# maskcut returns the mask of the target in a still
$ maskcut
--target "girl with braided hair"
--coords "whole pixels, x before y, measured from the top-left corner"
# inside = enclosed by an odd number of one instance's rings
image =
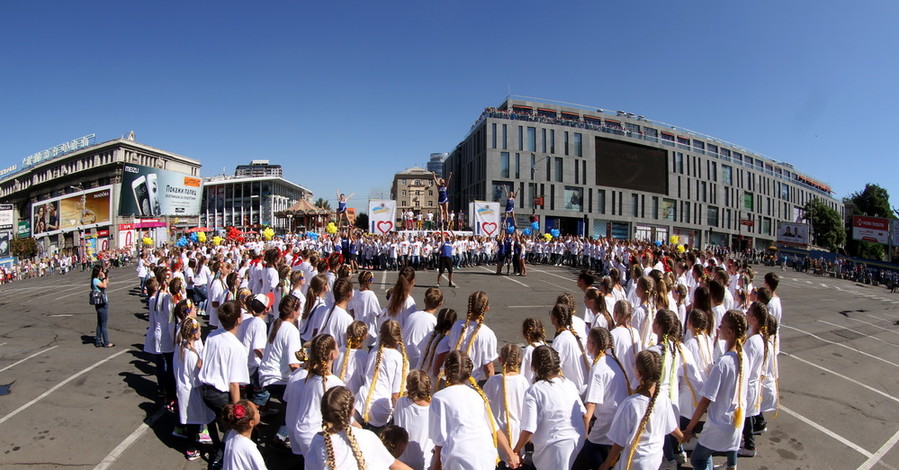
[[[456,321],[457,315],[454,309],[448,308],[442,308],[437,315],[437,322],[433,331],[425,345],[418,368],[427,371],[432,379],[433,385],[437,386],[436,380],[446,355],[450,351],[451,347],[449,341],[449,333]]]
[[[545,329],[541,321],[535,318],[528,318],[523,321],[522,328],[522,334],[525,340],[526,344],[522,354],[522,359],[521,372],[529,384],[533,381],[533,370],[531,365],[531,361],[533,350],[538,347],[546,344],[546,334]]]
[[[585,427],[586,420],[585,409],[580,397],[580,391],[574,382],[563,377],[559,354],[548,346],[540,346],[533,351],[533,367],[536,378],[535,382],[526,392],[522,414],[521,431],[514,449],[516,453],[521,452],[528,441],[533,441],[534,446],[533,463],[538,470],[558,468],[570,469],[583,444],[586,432]]]
[[[329,335],[320,335],[313,338],[309,348],[309,357],[305,369],[292,375],[287,385],[284,397],[287,402],[286,411],[286,421],[289,433],[291,450],[296,455],[308,455],[313,438],[322,428],[322,416],[320,412],[320,405],[322,397],[328,389],[345,385],[339,378],[331,374],[332,365],[338,354],[337,346],[334,338]]]
[[[368,329],[368,334],[363,344],[367,347],[374,344],[379,325],[378,324],[378,316],[382,309],[378,297],[371,289],[371,285],[373,281],[373,274],[369,271],[362,271],[357,278],[359,287],[358,291],[354,292],[350,305],[350,310],[354,318],[364,323]]]
[[[684,430],[684,441],[691,440],[695,427],[707,410],[708,416],[696,447],[691,456],[691,464],[695,470],[709,470],[713,469],[712,452],[725,452],[727,456],[727,469],[736,469],[737,454],[740,444],[746,406],[747,384],[747,362],[744,357],[743,342],[748,327],[744,314],[733,309],[725,314],[718,329],[718,336],[725,343],[726,351],[713,366],[701,392],[702,397],[690,422]]]
[[[327,277],[323,274],[318,274],[311,279],[306,300],[299,323],[299,329],[301,333],[301,338],[304,343],[309,341],[316,336],[325,313],[327,313],[328,306],[325,299],[326,294],[330,291]]]
[[[589,430],[584,446],[578,457],[578,468],[598,468],[606,458],[613,444],[607,435],[617,408],[629,396],[629,385],[622,365],[615,355],[612,345],[612,336],[606,328],[593,327],[587,338],[587,350],[594,358],[588,381],[584,400],[585,410],[585,425]],[[589,427],[589,421],[595,418],[592,428]]]
[[[637,353],[643,349],[640,340],[639,332],[631,326],[631,320],[633,313],[633,309],[630,303],[626,299],[615,303],[614,312],[615,326],[611,331],[613,352],[623,365],[625,376],[628,382],[629,391],[635,389],[639,384],[636,378],[635,361]]]
[[[363,346],[368,334],[368,330],[366,326],[363,322],[356,320],[351,323],[347,328],[345,334],[347,339],[344,347],[340,350],[338,359],[333,366],[332,373],[340,378],[352,392],[357,393],[361,387],[365,379],[364,375],[368,361],[369,355],[368,349]]]
[[[322,432],[315,434],[310,445],[310,449],[306,456],[306,468],[329,470],[357,470],[372,469],[411,470],[408,466],[397,460],[393,457],[375,433],[364,429],[354,428],[351,424],[354,406],[353,393],[343,386],[336,386],[324,393],[317,408],[317,413],[322,419]]]
[[[520,373],[521,361],[521,349],[518,345],[509,343],[503,346],[500,351],[499,361],[502,368],[502,374],[491,376],[484,385],[483,390],[488,399],[496,423],[499,430],[505,433],[511,443],[516,441],[520,431],[521,413],[525,394],[531,383]]]
[[[185,453],[187,460],[196,460],[201,456],[195,444],[194,437],[201,433],[201,428],[215,419],[215,413],[210,410],[203,401],[197,377],[202,366],[202,358],[204,349],[200,334],[200,326],[196,319],[188,317],[182,322],[179,336],[181,340],[178,349],[174,355],[173,366],[175,377],[178,405],[179,422],[183,427],[183,435],[188,436],[188,448]]]
[[[429,466],[434,445],[429,436],[430,404],[431,400],[431,383],[430,378],[425,370],[411,370],[407,378],[406,394],[398,399],[394,416],[394,424],[408,431],[408,443],[403,453],[397,459],[416,469],[423,469]]]
[[[474,291],[469,297],[466,319],[457,321],[453,326],[449,335],[449,343],[453,350],[461,350],[469,356],[475,365],[472,375],[477,381],[483,381],[494,374],[493,362],[497,359],[497,340],[493,331],[484,323],[485,317],[490,309],[488,295],[482,291]]]
[[[635,290],[638,301],[632,316],[632,321],[633,327],[640,333],[641,348],[644,349],[656,344],[657,339],[652,331],[652,326],[654,322],[655,310],[655,303],[653,294],[656,284],[651,277],[643,276],[638,279]]]
[[[588,332],[589,328],[600,327],[608,329],[614,327],[614,321],[608,307],[605,297],[599,289],[595,288],[589,288],[585,291],[584,302],[588,310],[593,312],[594,317],[592,321],[589,325]]]
[[[447,386],[433,395],[430,412],[429,434],[435,446],[432,469],[495,470],[497,462],[499,448],[507,459],[508,468],[516,468],[521,464],[518,455],[512,450],[504,433],[497,429],[488,401],[472,376],[473,363],[464,351],[454,350],[447,355],[444,367]],[[484,407],[479,409],[477,403],[482,403]]]
[[[779,375],[779,369],[777,349],[778,321],[770,311],[769,312],[765,329],[767,337],[767,349],[766,360],[763,366],[761,412],[772,412],[777,416],[779,393],[778,379]],[[762,413],[756,417],[754,424],[754,432],[760,434],[767,430],[766,422]]]
[[[580,394],[586,389],[586,380],[591,362],[588,356],[582,339],[572,325],[571,309],[565,305],[557,303],[550,312],[550,320],[556,331],[555,337],[552,343],[552,347],[560,356],[562,372],[567,379],[574,383]]]
[[[403,341],[399,322],[392,320],[387,320],[382,325],[380,329],[378,349],[370,354],[366,369],[364,382],[358,393],[357,411],[361,414],[363,423],[373,430],[378,430],[388,424],[392,418],[396,402],[405,390],[409,366]]]
[[[662,358],[655,350],[644,350],[637,355],[635,363],[637,378],[640,384],[633,394],[626,398],[619,407],[614,417],[608,436],[614,443],[605,461],[598,469],[607,470],[613,467],[617,470],[658,470],[662,460],[662,449],[665,435],[672,433],[678,438],[682,438],[671,403],[666,394],[661,393],[659,382],[662,371]]]
[[[223,429],[232,431],[226,441],[223,457],[223,470],[234,470],[238,469],[255,470],[266,470],[266,464],[252,438],[253,429],[261,422],[260,414],[255,404],[247,400],[241,400],[234,404],[227,404],[222,411],[221,422]]]
[[[566,292],[559,295],[556,300],[556,304],[561,304],[567,306],[570,312],[572,326],[575,332],[580,336],[585,336],[589,330],[589,325],[581,318],[576,315],[576,311],[577,307],[574,296],[570,292]]]
[[[321,333],[333,336],[339,345],[346,344],[346,335],[347,327],[354,321],[352,316],[347,311],[353,292],[353,285],[350,279],[344,277],[336,280],[332,290],[334,298],[334,302],[322,322]]]
[[[749,306],[747,320],[749,329],[748,336],[743,348],[745,353],[747,368],[744,373],[747,377],[747,404],[743,429],[743,446],[737,453],[742,457],[754,457],[756,453],[754,433],[754,425],[756,418],[761,412],[761,392],[765,365],[769,351],[767,333],[767,321],[769,314],[766,305],[759,302],[754,302]]]

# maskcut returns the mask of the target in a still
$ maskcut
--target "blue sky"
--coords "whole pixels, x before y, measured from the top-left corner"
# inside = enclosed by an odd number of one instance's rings
[[[235,165],[259,158],[282,164],[287,178],[333,200],[335,190],[357,193],[353,205],[364,209],[368,197],[388,192],[393,172],[425,164],[430,153],[453,150],[485,106],[499,105],[511,88],[512,93],[632,112],[724,139],[792,165],[833,187],[840,198],[873,181],[887,188],[899,206],[899,164],[894,155],[898,102],[899,3],[887,1],[837,2],[414,2],[59,2],[9,2],[0,21],[0,169],[21,160],[24,156],[91,132],[104,141],[135,131],[139,142],[201,160],[204,176],[233,171]]]

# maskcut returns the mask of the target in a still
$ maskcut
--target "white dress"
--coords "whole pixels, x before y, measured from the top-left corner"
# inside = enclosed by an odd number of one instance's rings
[[[493,431],[490,418],[483,400],[477,392],[467,385],[452,385],[435,393],[430,407],[429,434],[435,446],[441,447],[440,457],[443,468],[457,470],[495,470],[498,454],[493,445]]]
[[[176,381],[176,394],[178,402],[179,420],[181,424],[207,424],[215,419],[215,413],[207,407],[202,397],[198,379],[199,371],[197,364],[203,353],[203,344],[201,340],[196,340],[194,347],[196,353],[186,349],[182,352],[177,350],[173,356],[173,369]]]
[[[584,420],[585,409],[580,398],[580,392],[573,382],[562,377],[558,377],[548,380],[538,380],[527,390],[523,408],[521,429],[533,433],[531,440],[534,445],[533,462],[538,470],[561,469],[570,469],[584,442],[585,435]]]

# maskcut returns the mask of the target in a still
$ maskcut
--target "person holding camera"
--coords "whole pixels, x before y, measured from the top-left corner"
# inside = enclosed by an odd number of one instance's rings
[[[97,314],[97,324],[95,340],[95,347],[100,347],[113,348],[115,345],[109,341],[107,325],[108,321],[108,299],[106,294],[108,270],[99,266],[93,267],[91,282],[91,302],[95,307]],[[96,295],[94,292],[100,292]]]

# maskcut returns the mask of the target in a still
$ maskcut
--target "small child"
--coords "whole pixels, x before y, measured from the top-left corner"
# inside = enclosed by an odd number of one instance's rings
[[[349,325],[346,330],[347,345],[341,349],[338,361],[334,363],[332,372],[340,378],[352,392],[357,394],[365,379],[364,375],[368,361],[369,353],[368,349],[363,347],[368,334],[368,328],[362,321],[356,320]]]
[[[408,431],[408,444],[402,454],[396,458],[416,470],[421,470],[429,467],[434,445],[429,436],[429,409],[431,398],[431,380],[426,371],[417,369],[410,372],[407,378],[406,396],[400,397],[397,402],[394,417],[395,424]]]
[[[534,349],[542,345],[546,345],[546,334],[545,329],[541,321],[535,318],[527,318],[523,321],[522,328],[522,334],[527,344],[523,351],[522,358],[521,371],[528,383],[533,383],[533,370],[531,364],[531,358]]]
[[[557,303],[550,312],[550,320],[557,331],[551,347],[560,355],[562,371],[565,377],[575,385],[579,394],[584,392],[586,388],[586,381],[589,367],[591,362],[586,353],[583,341],[572,323],[572,309],[565,305]]]
[[[612,347],[612,336],[606,328],[593,327],[587,338],[587,350],[594,358],[584,399],[586,420],[595,419],[578,459],[583,464],[578,468],[598,468],[606,458],[613,444],[607,435],[617,408],[628,396],[628,382],[623,368]]]
[[[448,335],[457,318],[455,310],[448,308],[443,308],[438,312],[436,324],[422,351],[422,356],[418,368],[427,371],[432,379],[433,386],[438,386],[436,378],[443,363],[444,358],[450,349]]]
[[[409,442],[409,433],[403,428],[396,425],[388,425],[379,432],[378,436],[390,454],[397,459],[405,452]]]
[[[260,423],[260,413],[252,402],[245,400],[241,400],[236,403],[225,405],[222,411],[221,423],[224,430],[230,430],[225,446],[223,462],[223,470],[267,470],[266,464],[252,438],[253,429]]]
[[[394,320],[388,320],[381,324],[378,349],[374,355],[370,354],[365,376],[365,381],[358,393],[360,401],[357,405],[362,416],[363,422],[372,428],[379,428],[389,424],[397,400],[405,390],[408,368],[408,363],[399,323]]]
[[[530,385],[529,381],[520,373],[522,349],[518,346],[510,343],[503,346],[500,351],[499,361],[502,368],[502,375],[495,375],[489,378],[484,385],[483,390],[488,399],[498,428],[505,433],[510,442],[517,441],[519,435],[521,423],[521,415],[525,394]]]
[[[188,460],[195,460],[201,457],[193,438],[201,434],[201,428],[215,419],[215,414],[207,407],[203,401],[197,377],[202,364],[203,344],[200,338],[200,327],[198,321],[192,318],[188,318],[182,323],[180,334],[182,341],[174,357],[174,370],[176,382],[176,390],[179,406],[179,423],[185,428],[183,435],[189,442],[185,455]],[[204,441],[210,440],[207,433]]]

